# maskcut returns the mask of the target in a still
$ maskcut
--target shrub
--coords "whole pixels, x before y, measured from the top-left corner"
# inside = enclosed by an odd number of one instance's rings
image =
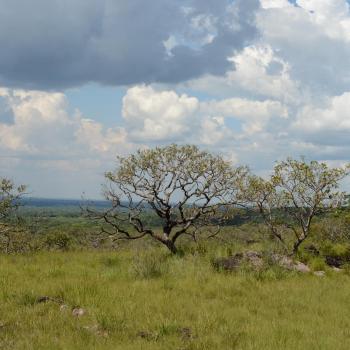
[[[57,232],[49,234],[46,238],[45,236],[44,242],[45,246],[50,249],[67,250],[69,249],[72,243],[72,239],[70,236],[63,232]]]
[[[350,245],[348,244],[333,244],[329,242],[322,247],[322,254],[325,258],[326,261],[328,265],[339,267],[345,264],[350,263]]]
[[[325,218],[315,225],[317,229],[320,240],[325,240],[330,241],[334,243],[342,243],[349,242],[350,238],[350,227],[349,220],[348,216],[339,216],[337,217],[329,217]]]
[[[23,230],[23,232],[14,226],[8,233],[8,235],[4,236],[0,235],[0,251],[6,253],[24,253],[33,250],[35,243],[33,239],[29,233]]]
[[[308,263],[309,267],[314,271],[318,271],[325,270],[327,267],[325,260],[321,257],[314,257],[316,258],[312,258]]]

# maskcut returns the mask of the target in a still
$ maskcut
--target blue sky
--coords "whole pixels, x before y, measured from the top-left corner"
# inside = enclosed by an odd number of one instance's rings
[[[117,123],[122,121],[121,113],[122,103],[122,99],[126,92],[127,88],[125,87],[114,87],[106,86],[90,83],[90,84],[77,88],[68,89],[65,93],[69,102],[71,114],[77,107],[83,115],[95,120],[99,120],[105,127],[113,127]]]
[[[155,0],[148,2],[141,0],[51,0],[37,0],[27,4],[17,0],[0,0],[0,47],[0,175],[28,185],[32,195],[42,197],[79,198],[83,193],[92,198],[99,197],[104,172],[113,169],[117,155],[126,155],[138,149],[172,143],[191,143],[223,155],[235,164],[247,164],[260,175],[268,173],[277,159],[301,155],[337,166],[349,162],[350,146],[350,19],[349,3],[345,0],[176,0]]]

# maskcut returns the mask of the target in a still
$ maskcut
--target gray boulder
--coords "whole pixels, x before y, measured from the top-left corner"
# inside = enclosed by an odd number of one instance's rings
[[[237,253],[234,255],[228,257],[215,259],[213,262],[213,266],[218,270],[233,271],[237,270],[243,265],[247,265],[251,267],[256,270],[262,269],[264,265],[264,261],[261,253],[254,251],[248,251],[241,253]]]
[[[273,254],[271,258],[272,258],[272,262],[286,269],[293,271],[297,271],[303,273],[307,273],[311,272],[311,270],[307,265],[303,263],[298,261],[294,261],[291,257],[283,255],[277,254]]]
[[[308,266],[303,263],[297,261],[294,265],[293,269],[296,271],[303,273],[307,273],[311,272],[311,270]]]
[[[316,276],[320,277],[324,277],[325,275],[325,271],[315,271],[313,274]]]

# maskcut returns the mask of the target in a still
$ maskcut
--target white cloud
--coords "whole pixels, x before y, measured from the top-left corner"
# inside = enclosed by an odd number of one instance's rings
[[[196,113],[199,107],[199,102],[196,98],[185,95],[179,95],[173,91],[157,91],[150,86],[140,85],[129,89],[123,99],[123,104],[122,115],[127,124],[131,137],[138,140],[158,141],[171,140],[175,140],[179,138],[183,138],[183,135],[189,132],[194,121]]]
[[[346,0],[298,0],[297,3],[300,7],[308,12],[310,21],[323,29],[325,34],[334,39],[342,39],[346,41],[350,40],[350,31],[349,5]]]
[[[313,95],[316,100],[321,96],[340,94],[345,91],[350,89],[350,73],[349,69],[350,53],[350,17],[349,6],[346,0],[301,0],[297,2],[298,6],[291,6],[280,8],[269,8],[263,9],[257,13],[256,23],[261,35],[261,41],[278,51],[278,56],[290,65],[290,77],[301,84],[303,90]]]
[[[100,153],[110,152],[118,145],[127,149],[126,132],[121,128],[104,130],[103,126],[99,123],[83,118],[77,110],[72,116],[68,111],[68,103],[65,95],[61,93],[52,93],[36,91],[1,89],[0,94],[5,100],[13,115],[12,123],[0,123],[0,147],[5,154],[11,151],[11,154],[22,156],[26,154],[30,156],[61,158],[88,157],[91,150]]]
[[[124,151],[129,148],[127,137],[127,133],[125,129],[120,127],[113,129],[110,128],[105,131],[103,129],[103,125],[91,119],[82,118],[78,120],[80,121],[79,126],[76,131],[75,134],[77,142],[88,146],[91,151],[96,151],[100,153],[104,153],[111,152],[115,147],[117,145],[124,147]]]
[[[230,95],[234,94],[248,96],[254,98],[278,99],[286,103],[296,103],[300,100],[301,96],[300,86],[299,82],[291,77],[291,65],[285,60],[281,58],[269,44],[258,43],[253,45],[248,46],[228,59],[233,65],[233,69],[228,71],[224,77],[206,76],[188,83],[187,86],[195,90],[197,89],[209,92],[215,95]]]
[[[0,143],[4,149],[8,148],[14,151],[29,153],[34,154],[45,153],[45,148],[48,149],[54,147],[64,147],[64,140],[69,138],[70,129],[74,121],[70,119],[66,111],[66,100],[64,95],[59,93],[48,93],[36,91],[12,90],[7,90],[7,94],[3,94],[14,116],[13,124],[0,124]]]
[[[257,45],[247,47],[240,53],[228,59],[235,63],[235,70],[231,71],[227,74],[228,83],[231,85],[237,85],[246,90],[263,96],[275,98],[290,102],[296,101],[299,98],[298,83],[292,80],[290,76],[290,65],[275,53],[271,46],[267,45]]]
[[[294,127],[301,130],[312,133],[316,133],[322,131],[339,131],[343,132],[345,131],[350,132],[350,117],[349,113],[350,107],[350,92],[347,92],[339,96],[335,96],[329,99],[327,104],[323,107],[315,106],[306,106],[300,111],[294,124]]]
[[[276,117],[279,118],[288,118],[288,109],[279,102],[270,100],[259,101],[237,98],[232,98],[230,99],[226,99],[219,101],[213,101],[202,104],[202,110],[213,115],[218,115],[239,120],[243,123],[243,130],[248,133],[251,134],[262,131],[269,120]]]
[[[180,95],[171,90],[157,91],[151,86],[140,85],[129,89],[123,100],[123,116],[126,122],[128,132],[133,141],[165,142],[169,141],[186,142],[195,142],[212,145],[230,141],[234,136],[238,137],[241,132],[240,130],[231,130],[225,123],[227,119],[235,119],[242,127],[243,133],[252,134],[263,131],[267,123],[274,118],[288,118],[288,109],[278,101],[268,100],[261,101],[239,98],[205,101],[200,101],[196,98],[185,95]]]
[[[235,131],[229,142],[225,144],[226,149],[234,147],[240,159],[254,165],[258,168],[271,166],[272,159],[280,159],[288,155],[297,156],[302,154],[315,159],[337,159],[348,160],[350,152],[350,118],[347,113],[350,108],[350,26],[350,15],[348,2],[344,0],[299,0],[296,5],[286,0],[261,0],[261,9],[257,12],[256,21],[261,36],[240,51],[236,51],[227,58],[232,62],[232,68],[223,76],[206,75],[181,86],[193,91],[200,91],[216,98],[209,102],[200,102],[201,111],[205,116],[204,109],[208,115],[224,117],[226,128],[231,118],[241,122],[242,132]]]
[[[193,135],[195,137],[197,136],[197,143],[205,145],[211,145],[213,146],[219,144],[225,140],[226,142],[232,138],[233,134],[231,130],[226,126],[224,118],[220,116],[216,117],[208,117],[203,118],[200,125],[198,129],[198,135]]]
[[[260,0],[261,5],[263,9],[275,8],[279,8],[290,7],[293,5],[287,0]]]

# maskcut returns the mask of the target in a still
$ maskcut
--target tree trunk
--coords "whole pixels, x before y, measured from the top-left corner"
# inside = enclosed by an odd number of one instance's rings
[[[302,239],[300,239],[294,243],[293,248],[293,250],[292,255],[295,256],[297,255],[300,245],[302,244],[306,237]]]
[[[167,240],[165,241],[164,242],[164,243],[170,251],[171,253],[175,255],[176,253],[177,255],[178,251],[173,241],[171,240]]]
[[[152,235],[153,238],[159,242],[165,245],[169,250],[174,255],[178,253],[178,251],[175,245],[175,244],[174,240],[170,239],[166,233],[164,232],[162,236],[158,235]]]
[[[171,232],[171,228],[169,225],[165,225],[163,228],[163,236],[161,240],[164,245],[166,245],[172,254],[177,254],[177,249],[175,245],[175,242],[176,238],[174,239],[172,239],[169,237]]]

